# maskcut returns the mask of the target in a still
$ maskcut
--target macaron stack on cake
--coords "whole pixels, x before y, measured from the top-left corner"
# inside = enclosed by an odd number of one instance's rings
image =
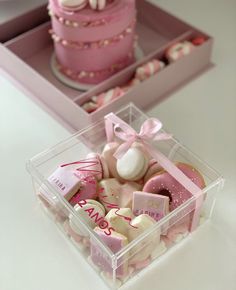
[[[49,14],[51,15],[52,27],[50,31],[54,44],[57,70],[68,78],[76,82],[86,84],[98,84],[129,65],[134,62],[134,53],[135,35],[136,15],[135,0],[49,0]]]

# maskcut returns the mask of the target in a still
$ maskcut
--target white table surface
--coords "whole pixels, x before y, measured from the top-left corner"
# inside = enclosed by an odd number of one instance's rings
[[[224,175],[226,179],[225,187],[217,201],[212,225],[207,225],[198,231],[180,247],[156,265],[147,273],[140,275],[139,280],[128,285],[129,289],[190,290],[236,290],[236,136],[236,1],[230,0],[225,1],[207,0],[192,1],[186,0],[173,1],[169,0],[160,0],[155,2],[215,37],[215,46],[212,60],[218,65],[181,89],[160,105],[152,109],[148,114],[160,118],[168,129],[180,140]],[[0,178],[1,182],[0,201],[0,290],[43,290],[106,289],[103,283],[95,276],[90,268],[62,238],[52,222],[45,216],[37,204],[33,192],[30,178],[25,169],[25,161],[37,153],[67,137],[70,133],[30,99],[11,84],[4,76],[0,76]]]

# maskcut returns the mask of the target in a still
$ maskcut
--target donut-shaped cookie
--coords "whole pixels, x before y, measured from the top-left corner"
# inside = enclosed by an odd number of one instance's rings
[[[178,207],[190,198],[192,197],[192,194],[186,189],[173,177],[169,173],[165,171],[161,171],[160,173],[156,174],[149,179],[145,184],[143,188],[143,191],[151,193],[156,193],[162,195],[168,196],[170,199],[170,211],[172,211]],[[177,163],[177,167],[201,189],[205,187],[205,183],[203,178],[201,174],[192,166],[184,163]]]

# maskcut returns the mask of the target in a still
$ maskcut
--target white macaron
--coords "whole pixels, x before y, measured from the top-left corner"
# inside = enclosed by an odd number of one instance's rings
[[[133,147],[132,147],[119,159],[117,161],[116,168],[117,166],[117,171],[120,176],[121,177],[126,180],[135,181],[140,180],[145,174],[147,170],[148,166],[148,159],[145,155],[139,148]]]

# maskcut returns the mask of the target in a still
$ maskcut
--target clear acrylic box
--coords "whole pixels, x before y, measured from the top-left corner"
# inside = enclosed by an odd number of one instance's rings
[[[105,130],[104,119],[103,119],[76,133],[69,138],[49,149],[37,155],[27,162],[27,169],[32,177],[35,192],[41,205],[59,228],[64,234],[83,255],[95,270],[110,288],[116,289],[134,277],[144,268],[147,270],[150,264],[163,258],[170,248],[174,247],[188,237],[192,233],[188,231],[181,232],[181,225],[188,215],[192,213],[195,207],[196,197],[192,197],[176,209],[157,222],[150,228],[141,234],[134,240],[117,252],[113,252],[92,229],[87,226],[82,217],[78,215],[74,209],[54,188],[47,180],[48,177],[59,165],[83,159],[91,151],[100,153],[106,142],[106,134]],[[202,175],[205,181],[205,186],[202,191],[204,197],[204,201],[201,210],[200,226],[210,219],[213,211],[216,197],[224,182],[222,176],[175,139],[171,139],[157,144],[157,148],[173,162],[182,162],[193,165]],[[116,115],[133,127],[137,132],[148,116],[131,103],[117,112]],[[69,217],[76,220],[76,225],[83,232],[82,236],[72,234],[68,224]],[[43,199],[39,193],[45,189],[53,197],[54,205],[51,205]],[[148,252],[148,257],[144,262],[133,264],[132,260],[143,252]],[[95,251],[103,265],[99,266],[92,263],[90,255],[91,251]],[[181,233],[175,234],[177,228]],[[175,240],[168,237],[175,236]]]

